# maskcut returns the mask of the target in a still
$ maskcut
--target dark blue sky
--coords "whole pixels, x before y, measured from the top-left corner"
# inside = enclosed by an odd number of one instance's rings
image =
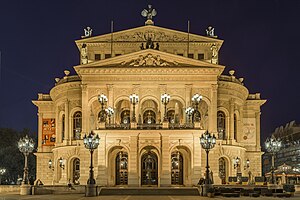
[[[110,32],[110,21],[114,19],[115,31],[131,28],[143,25],[145,20],[139,14],[150,2],[158,13],[154,20],[156,25],[177,30],[187,31],[187,20],[191,21],[191,32],[204,35],[207,25],[213,25],[218,36],[225,41],[220,51],[220,63],[226,66],[225,75],[231,69],[236,70],[236,76],[245,78],[244,82],[251,93],[261,92],[261,97],[269,101],[262,107],[261,124],[263,137],[269,134],[278,126],[295,119],[300,124],[299,100],[300,92],[299,82],[300,66],[298,59],[300,55],[299,45],[300,25],[300,1],[294,0],[248,0],[209,0],[161,1],[113,0],[109,1],[93,0],[86,1],[76,0],[53,0],[49,1],[31,0],[0,0],[0,50],[2,54],[0,89],[0,127],[8,127],[17,129],[30,128],[33,132],[37,132],[37,109],[30,101],[37,98],[37,93],[48,93],[53,86],[55,77],[63,77],[63,69],[69,69],[74,74],[73,66],[79,64],[78,51],[73,40],[79,39],[83,32],[83,28],[90,25],[93,29],[93,36]]]

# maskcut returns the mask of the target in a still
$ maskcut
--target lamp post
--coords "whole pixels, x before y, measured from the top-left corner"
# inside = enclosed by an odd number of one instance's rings
[[[105,110],[109,118],[109,126],[111,123],[111,117],[114,113],[114,111],[112,107],[109,107],[106,109]]]
[[[202,98],[202,96],[197,93],[195,94],[194,94],[192,98],[192,102],[194,103],[196,112],[195,113],[195,121],[198,121],[196,122],[200,121],[200,119],[198,107],[200,102]]]
[[[164,117],[163,121],[166,122],[168,121],[167,114],[167,109],[166,107],[170,100],[170,95],[166,93],[165,93],[161,95],[161,102],[163,103],[164,107]]]
[[[274,161],[275,154],[280,150],[281,146],[281,141],[278,137],[277,139],[273,136],[271,137],[266,139],[265,143],[265,147],[267,151],[267,152],[271,153],[272,158],[271,175],[271,184],[277,184],[275,183],[274,170],[275,170]]]
[[[34,149],[34,141],[26,135],[25,137],[21,138],[18,142],[18,147],[21,153],[23,153],[25,158],[24,172],[23,177],[22,183],[20,189],[20,195],[26,195],[30,194],[30,188],[28,176],[28,156]]]
[[[130,100],[131,104],[132,102],[133,107],[132,122],[136,123],[134,122],[136,122],[135,111],[135,106],[137,102],[138,104],[139,99],[138,95],[134,93],[129,96]]]
[[[205,133],[201,135],[200,139],[200,143],[202,147],[206,152],[206,171],[205,184],[203,190],[203,195],[207,195],[208,189],[209,188],[211,187],[211,184],[209,180],[209,163],[208,159],[209,151],[214,147],[216,143],[216,139],[215,135],[210,135],[212,134],[207,131]]]
[[[99,119],[100,122],[105,122],[106,116],[106,114],[104,110],[104,106],[105,104],[108,100],[106,96],[107,95],[102,94],[98,96],[98,100],[101,105],[101,109]]]
[[[89,178],[87,182],[86,192],[86,196],[96,196],[96,185],[95,187],[96,182],[94,178],[93,165],[93,154],[94,150],[98,147],[100,140],[99,136],[94,134],[92,131],[88,136],[86,135],[84,136],[83,141],[84,144],[86,149],[88,149],[90,152],[91,157],[90,160],[90,165]]]
[[[1,186],[1,182],[2,176],[6,173],[6,169],[4,168],[0,168],[0,184]]]
[[[191,123],[191,120],[190,119],[194,111],[194,108],[190,107],[188,107],[185,112],[186,112],[186,113],[188,116],[188,123]]]

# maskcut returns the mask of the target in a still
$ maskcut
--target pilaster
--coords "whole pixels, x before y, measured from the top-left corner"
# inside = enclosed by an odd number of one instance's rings
[[[82,110],[82,127],[81,134],[87,133],[89,130],[89,126],[88,128],[89,124],[89,111],[90,109],[88,107],[88,94],[87,85],[85,84],[81,84],[82,94],[82,106],[81,104]]]
[[[211,93],[210,91],[211,101],[210,111],[209,120],[209,128],[208,126],[209,131],[214,132],[212,133],[217,133],[217,91],[218,85],[216,84],[212,84],[211,87]]]
[[[162,136],[162,154],[162,158],[161,162],[162,162],[161,178],[161,186],[170,186],[171,184],[171,177],[170,168],[171,170],[170,159],[171,155],[169,154],[171,153],[169,150],[170,139],[168,135],[164,136]]]
[[[38,116],[38,152],[44,151],[42,149],[42,125],[43,113],[40,113],[39,111]]]
[[[260,140],[260,120],[261,112],[257,112],[255,113],[256,123],[256,149],[257,151],[261,151]]]
[[[129,146],[130,146],[129,159],[129,163],[128,184],[130,186],[136,187],[139,186],[139,175],[138,156],[138,136],[130,136]]]

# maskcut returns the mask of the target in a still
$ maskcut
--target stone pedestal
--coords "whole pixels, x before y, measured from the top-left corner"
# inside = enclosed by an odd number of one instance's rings
[[[94,184],[87,184],[85,192],[85,196],[89,197],[96,196],[97,196],[97,194],[96,185]]]
[[[98,124],[98,129],[105,129],[105,122],[101,122],[99,123]]]
[[[201,127],[200,122],[194,122],[194,128],[200,129]]]
[[[29,185],[25,184],[27,185],[23,184],[20,186],[20,195],[30,195],[31,193],[31,185]]]
[[[137,129],[137,123],[136,122],[132,122],[130,125],[131,127],[129,128],[133,129]]]
[[[208,190],[214,186],[211,184],[203,184],[205,185],[201,185],[201,196],[207,196]]]
[[[162,127],[164,129],[168,129],[169,127],[169,122],[167,121],[168,122],[163,122]]]

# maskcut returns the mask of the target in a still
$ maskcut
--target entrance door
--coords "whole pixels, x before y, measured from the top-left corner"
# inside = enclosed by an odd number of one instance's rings
[[[226,162],[225,158],[221,157],[223,158],[219,158],[219,176],[221,179],[222,184],[226,184]]]
[[[173,152],[171,156],[171,184],[176,185],[183,185],[183,160],[182,155],[178,152]]]
[[[119,152],[119,153],[116,157],[116,185],[127,185],[128,183],[128,154],[123,152]]]
[[[81,159],[77,158],[75,160],[74,158],[73,165],[73,182],[75,185],[79,185],[80,171],[80,160]]]
[[[158,160],[156,154],[152,152],[147,152],[149,153],[145,153],[142,157],[141,168],[141,185],[157,185],[158,183]]]

